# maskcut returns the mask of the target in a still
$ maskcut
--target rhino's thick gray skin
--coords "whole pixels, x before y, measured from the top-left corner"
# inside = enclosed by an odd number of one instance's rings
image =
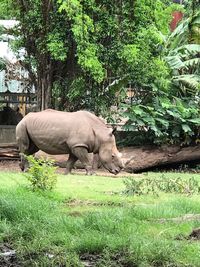
[[[66,173],[70,173],[76,161],[79,159],[85,167],[87,174],[90,174],[92,170],[89,163],[88,153],[92,152],[99,155],[100,162],[110,173],[117,174],[122,169],[123,165],[118,151],[116,147],[115,138],[112,132],[113,130],[105,125],[105,123],[93,114],[86,111],[68,112],[64,112],[52,110],[44,110],[46,111],[30,113],[23,118],[16,127],[16,139],[19,147],[21,158],[20,168],[24,170],[26,163],[23,155],[30,155],[36,153],[39,149],[49,154],[69,154],[69,158],[66,165]]]

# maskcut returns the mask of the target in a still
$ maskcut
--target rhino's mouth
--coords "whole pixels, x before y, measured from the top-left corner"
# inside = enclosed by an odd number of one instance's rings
[[[111,173],[116,175],[120,172],[121,168],[114,168],[112,169],[108,169],[110,173]]]
[[[103,165],[105,169],[106,169],[111,173],[117,175],[121,170],[122,169],[121,166],[116,165],[112,163],[110,164],[107,162],[102,162]]]
[[[110,173],[112,173],[116,175],[120,172],[115,170]]]

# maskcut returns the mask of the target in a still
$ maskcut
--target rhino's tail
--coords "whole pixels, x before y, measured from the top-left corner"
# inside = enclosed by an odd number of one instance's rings
[[[20,121],[18,125],[16,127],[16,139],[19,149],[20,153],[27,153],[30,145],[30,141],[27,130],[26,125],[24,120],[23,120],[21,121]]]

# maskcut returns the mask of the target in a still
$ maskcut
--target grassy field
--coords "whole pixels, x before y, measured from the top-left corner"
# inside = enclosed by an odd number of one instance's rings
[[[128,196],[121,193],[125,188],[124,177],[107,177],[76,175],[59,175],[56,189],[52,192],[44,193],[31,191],[25,177],[21,173],[0,172],[0,266],[67,266],[71,267],[92,266],[104,267],[127,266],[133,267],[162,266],[200,266],[200,242],[186,238],[194,228],[200,227],[200,222],[197,218],[189,221],[185,220],[174,221],[158,219],[178,218],[187,214],[200,214],[200,195],[192,195],[164,193],[135,196]],[[180,176],[188,179],[192,176],[200,181],[200,174],[165,173],[166,179],[175,179]],[[158,179],[162,174],[158,173],[138,174],[135,179],[146,177]],[[12,256],[7,257],[1,253],[15,250]]]

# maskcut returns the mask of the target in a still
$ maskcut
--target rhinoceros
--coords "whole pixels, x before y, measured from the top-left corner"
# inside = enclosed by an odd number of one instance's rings
[[[40,150],[52,155],[61,154],[70,154],[66,166],[66,174],[70,173],[76,161],[79,159],[85,168],[87,174],[92,174],[93,171],[88,158],[88,153],[98,154],[99,159],[103,166],[110,172],[117,175],[123,167],[120,153],[117,149],[115,139],[112,128],[108,128],[102,120],[93,114],[87,111],[67,112],[49,110],[38,112],[32,112],[25,116],[19,123],[16,128],[16,138],[19,148],[21,159],[20,168],[24,171],[27,163],[24,155],[31,155]]]

